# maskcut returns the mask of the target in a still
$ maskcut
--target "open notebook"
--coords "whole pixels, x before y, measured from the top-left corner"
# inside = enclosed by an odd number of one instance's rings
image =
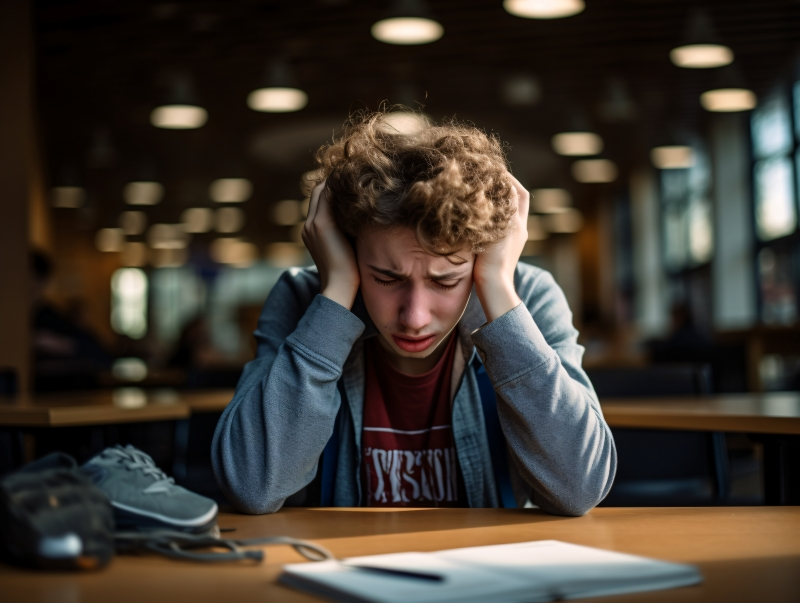
[[[402,553],[353,558],[342,561],[329,561],[286,565],[279,581],[296,588],[340,602],[383,603],[435,603],[449,601],[464,603],[524,603],[617,594],[692,585],[703,581],[699,571],[693,566],[660,561],[556,541],[536,541],[524,543],[455,549],[429,553]],[[373,568],[383,568],[421,574],[417,578],[380,572]]]

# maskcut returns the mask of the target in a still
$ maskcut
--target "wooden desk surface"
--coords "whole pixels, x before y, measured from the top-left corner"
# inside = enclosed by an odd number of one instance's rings
[[[449,548],[552,539],[698,565],[705,579],[700,586],[598,599],[592,601],[649,602],[738,602],[767,601],[774,603],[800,601],[800,507],[724,508],[600,508],[581,518],[552,517],[537,510],[429,509],[390,511],[362,509],[287,509],[270,516],[221,515],[220,526],[236,528],[235,536],[243,538],[273,535],[288,535],[318,541],[339,557],[406,551],[428,551]],[[292,549],[282,547],[266,547],[268,558],[264,564],[195,564],[150,556],[115,558],[107,569],[96,573],[45,573],[0,566],[0,592],[5,603],[36,601],[98,603],[152,603],[186,601],[193,603],[269,601],[308,602],[320,600],[275,583],[283,563],[303,561]]]
[[[601,399],[601,404],[606,421],[613,427],[648,428],[784,434],[800,434],[800,392],[782,392],[763,394],[738,394],[685,398]]]

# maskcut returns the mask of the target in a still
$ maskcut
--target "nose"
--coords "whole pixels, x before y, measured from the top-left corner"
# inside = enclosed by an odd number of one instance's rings
[[[421,333],[431,322],[431,309],[427,294],[423,287],[413,286],[408,287],[402,300],[399,312],[399,322],[407,334],[412,335]]]

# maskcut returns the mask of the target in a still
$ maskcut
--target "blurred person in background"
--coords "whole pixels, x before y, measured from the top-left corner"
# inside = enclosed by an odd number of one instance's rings
[[[85,300],[71,299],[68,312],[62,312],[46,299],[45,293],[52,275],[52,264],[50,258],[37,250],[31,254],[31,295],[33,326],[34,380],[34,391],[48,391],[78,389],[89,389],[97,387],[99,374],[110,369],[113,358],[104,348],[88,325],[85,317],[86,309]]]
[[[256,331],[257,357],[246,366],[235,395],[218,424],[212,448],[213,467],[222,490],[237,510],[249,513],[275,512],[285,504],[352,506],[459,506],[484,507],[536,505],[555,514],[583,515],[608,493],[616,470],[615,445],[590,382],[581,367],[582,352],[564,294],[547,271],[517,262],[527,238],[529,194],[509,172],[500,140],[472,127],[450,122],[437,127],[420,118],[415,133],[400,133],[383,112],[351,118],[341,138],[318,150],[316,180],[303,237],[317,268],[287,270],[268,297]],[[500,438],[501,454],[492,458],[493,434]]]

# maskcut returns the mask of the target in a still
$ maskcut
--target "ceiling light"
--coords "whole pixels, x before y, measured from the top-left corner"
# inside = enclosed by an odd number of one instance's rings
[[[166,105],[155,108],[150,115],[150,121],[153,126],[166,129],[194,129],[202,127],[207,122],[208,116],[207,111],[202,107],[191,105]]]
[[[181,225],[171,224],[153,224],[147,232],[148,243],[152,249],[181,249],[187,247],[189,240],[189,236]]]
[[[290,226],[298,223],[302,218],[302,205],[300,201],[290,200],[283,200],[276,203],[273,209],[272,216],[275,224],[285,226]]]
[[[204,233],[210,231],[213,226],[214,219],[214,215],[212,210],[208,208],[188,208],[181,215],[181,222],[185,231],[189,233]]]
[[[555,135],[552,139],[552,146],[556,153],[567,156],[573,156],[594,155],[600,153],[603,148],[603,143],[602,139],[599,135],[588,132],[565,132]]]
[[[239,231],[243,227],[245,220],[245,214],[241,209],[234,207],[225,207],[216,211],[214,222],[216,231],[222,233],[234,233]]]
[[[308,95],[302,90],[295,88],[275,87],[273,88],[263,88],[252,91],[247,98],[247,106],[254,110],[264,112],[291,112],[303,109],[308,104]]]
[[[654,166],[660,169],[679,169],[693,167],[695,158],[693,150],[690,146],[680,145],[670,145],[668,146],[661,146],[653,148],[650,153],[651,160]]]
[[[151,262],[154,267],[159,268],[172,268],[184,266],[189,258],[188,250],[184,248],[156,248],[151,254]]]
[[[549,232],[554,233],[565,234],[578,232],[583,227],[583,218],[580,211],[570,208],[562,212],[553,214],[542,217],[543,225]]]
[[[542,19],[552,19],[568,17],[582,12],[585,8],[585,4],[583,0],[504,0],[503,5],[506,11],[513,15],[525,18]]]
[[[252,194],[253,189],[252,184],[248,179],[242,178],[222,178],[212,182],[209,188],[209,196],[213,201],[221,203],[233,203],[246,201]]]
[[[142,234],[147,226],[147,215],[141,211],[125,211],[120,214],[119,225],[125,235],[134,236]]]
[[[719,44],[690,44],[677,47],[670,51],[670,60],[678,67],[702,69],[720,67],[732,63],[734,59],[734,55],[731,49],[726,46]]]
[[[531,211],[535,213],[551,213],[560,211],[567,207],[571,204],[571,194],[566,190],[558,188],[543,188],[541,189],[535,189],[531,191]]]
[[[293,243],[282,242],[284,243],[272,243],[267,246],[265,254],[265,258],[267,262],[276,267],[287,268],[305,265],[306,261],[306,251],[303,246]]]
[[[56,208],[79,208],[83,206],[86,200],[86,192],[83,188],[75,186],[59,186],[51,189],[51,205]]]
[[[750,90],[742,88],[723,88],[705,92],[701,95],[700,100],[701,104],[706,110],[714,112],[734,112],[750,110],[756,107],[757,103],[757,96]]]
[[[400,45],[412,45],[430,43],[439,39],[443,36],[444,30],[441,24],[434,20],[420,17],[395,17],[381,20],[372,25],[371,32],[374,38],[385,43]]]
[[[122,251],[125,240],[123,231],[119,228],[103,228],[98,231],[95,238],[95,243],[98,250],[102,252],[117,252]]]
[[[431,125],[427,117],[423,115],[404,111],[395,111],[397,112],[387,113],[380,121],[381,130],[394,134],[412,135],[420,132]]]
[[[123,197],[126,203],[133,205],[154,205],[159,203],[162,199],[164,195],[164,186],[157,182],[139,181],[137,182],[131,182],[126,185],[123,190]]]
[[[572,175],[578,181],[584,183],[604,183],[614,181],[617,177],[618,171],[616,166],[612,161],[605,159],[592,159],[588,160],[582,160],[574,162],[572,166]]]

